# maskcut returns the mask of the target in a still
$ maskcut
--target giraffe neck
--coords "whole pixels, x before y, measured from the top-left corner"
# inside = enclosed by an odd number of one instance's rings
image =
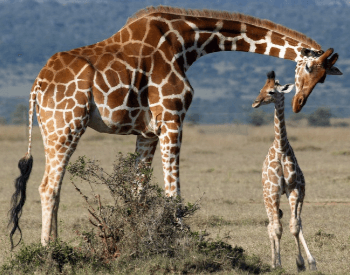
[[[132,46],[132,50],[135,55],[145,55],[150,56],[152,49],[163,52],[162,57],[168,60],[172,63],[176,63],[185,71],[199,58],[207,54],[222,51],[241,51],[262,54],[290,60],[297,62],[302,59],[301,50],[304,47],[312,49],[321,47],[316,42],[308,38],[302,34],[269,21],[256,18],[241,14],[229,14],[212,11],[208,11],[209,15],[202,11],[190,10],[180,10],[168,7],[161,8],[157,7],[152,11],[141,11],[141,14],[135,18],[130,19],[123,29],[113,36],[111,40],[121,42],[126,50],[128,42]],[[142,45],[136,50],[135,45],[141,42]]]
[[[287,147],[288,143],[287,134],[285,123],[284,110],[284,95],[281,95],[279,99],[275,102],[274,123],[274,129],[275,133],[274,146],[276,150],[280,151],[284,151]]]
[[[294,38],[290,38],[268,28],[257,26],[237,20],[230,20],[207,18],[204,19],[188,16],[171,15],[171,20],[166,20],[169,15],[159,14],[153,14],[149,20],[152,21],[150,33],[155,33],[160,30],[165,33],[158,42],[158,46],[162,47],[164,43],[169,45],[173,50],[174,57],[178,62],[183,63],[183,68],[186,70],[199,58],[210,53],[225,51],[241,51],[262,54],[291,60],[296,62],[302,58],[300,52],[303,46],[308,46]]]

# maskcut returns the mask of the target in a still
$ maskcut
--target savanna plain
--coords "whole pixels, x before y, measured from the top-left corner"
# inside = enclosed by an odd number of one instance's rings
[[[270,243],[267,232],[268,221],[263,202],[261,178],[262,163],[273,140],[273,124],[257,127],[246,125],[231,124],[233,125],[185,125],[180,162],[181,180],[181,194],[185,201],[194,202],[200,199],[200,209],[189,222],[193,230],[206,230],[212,239],[221,238],[233,246],[240,246],[250,255],[257,255],[266,265],[271,263]],[[310,250],[317,262],[317,266],[319,274],[350,274],[350,137],[350,127],[309,127],[302,123],[297,126],[289,122],[287,126],[288,136],[306,180],[306,194],[302,212],[303,232]],[[0,135],[0,261],[0,265],[14,252],[10,251],[8,220],[7,213],[10,207],[10,199],[14,191],[13,181],[19,174],[17,163],[27,150],[27,128],[23,126],[0,126]],[[34,163],[32,173],[27,186],[27,199],[20,222],[24,243],[40,242],[41,222],[41,208],[38,190],[44,171],[44,151],[39,128],[34,126],[32,152]],[[81,156],[100,161],[101,166],[106,170],[112,170],[112,165],[118,153],[134,152],[136,136],[118,136],[98,133],[89,128],[82,138],[76,151],[71,158],[72,162]],[[59,214],[59,234],[61,239],[68,242],[76,237],[75,231],[89,227],[89,215],[84,201],[71,183],[70,174],[66,173],[62,187]],[[295,261],[297,249],[294,240],[289,231],[290,210],[285,195],[281,205],[284,215],[281,221],[284,229],[281,244],[281,259],[285,274],[297,274]],[[155,181],[163,187],[160,151],[158,147],[153,163]],[[89,193],[90,187],[80,182],[75,182],[85,193]],[[103,200],[108,200],[108,191],[101,187],[100,193]],[[332,119],[332,124],[338,123],[341,119]],[[303,256],[306,263],[306,256],[303,250]],[[350,123],[349,119],[341,120]]]

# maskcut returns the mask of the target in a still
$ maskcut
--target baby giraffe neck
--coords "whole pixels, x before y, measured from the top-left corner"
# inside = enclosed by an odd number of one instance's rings
[[[275,102],[274,123],[274,129],[275,133],[274,146],[278,151],[284,151],[288,143],[284,114],[284,95],[281,95],[281,98],[277,101]]]

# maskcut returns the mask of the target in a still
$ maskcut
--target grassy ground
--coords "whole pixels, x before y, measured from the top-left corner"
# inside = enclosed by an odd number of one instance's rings
[[[186,201],[194,202],[202,196],[201,209],[191,224],[194,230],[206,229],[214,240],[217,236],[227,237],[226,241],[233,245],[242,246],[249,255],[256,254],[266,263],[270,263],[270,246],[266,228],[267,218],[263,204],[261,181],[261,169],[263,161],[273,138],[273,126],[254,127],[243,125],[224,125],[220,126],[185,126],[181,158],[181,192]],[[332,127],[322,128],[295,127],[289,126],[288,131],[289,139],[293,147],[306,180],[306,196],[302,214],[304,235],[311,251],[317,262],[318,270],[325,274],[350,274],[350,231],[349,227],[350,207],[350,172],[349,168],[350,148],[349,128]],[[10,255],[7,222],[7,213],[11,196],[14,191],[13,181],[18,175],[17,163],[27,150],[26,127],[2,126],[0,130],[0,194],[0,243],[2,248],[0,252],[0,265]],[[38,128],[34,128],[33,147],[34,166],[27,188],[27,200],[20,223],[25,243],[39,242],[40,238],[41,222],[41,209],[38,189],[44,170],[44,155],[41,137]],[[103,167],[110,169],[117,153],[134,152],[135,136],[115,136],[97,133],[89,129],[80,142],[72,160],[82,155],[100,160]],[[59,233],[64,242],[74,239],[74,230],[86,227],[88,216],[84,202],[70,182],[69,174],[66,174],[62,188],[59,216],[60,224]],[[296,273],[295,257],[296,247],[288,227],[290,214],[285,197],[282,202],[284,233],[282,237],[281,250],[282,265],[288,274]],[[155,177],[159,184],[163,185],[160,154],[158,149],[153,164]],[[108,198],[107,190],[100,190],[101,195]],[[90,187],[81,185],[87,192]]]

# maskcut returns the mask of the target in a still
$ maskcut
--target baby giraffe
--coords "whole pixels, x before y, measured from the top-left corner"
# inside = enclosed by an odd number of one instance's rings
[[[252,105],[252,107],[257,108],[262,105],[273,103],[275,104],[274,125],[275,137],[263,164],[262,175],[264,202],[269,220],[268,231],[271,243],[272,255],[272,264],[273,268],[281,266],[280,251],[280,241],[283,229],[280,220],[283,214],[279,208],[281,195],[285,193],[289,201],[291,211],[290,228],[290,232],[294,235],[298,251],[296,262],[298,271],[305,270],[304,260],[301,254],[299,240],[300,240],[306,252],[310,270],[316,270],[316,262],[310,253],[302,233],[301,213],[303,201],[305,193],[305,183],[303,174],[298,164],[292,148],[288,141],[284,117],[284,94],[290,92],[293,88],[295,84],[280,85],[277,79],[275,81],[275,73],[272,71],[267,74],[267,80],[260,93]]]

